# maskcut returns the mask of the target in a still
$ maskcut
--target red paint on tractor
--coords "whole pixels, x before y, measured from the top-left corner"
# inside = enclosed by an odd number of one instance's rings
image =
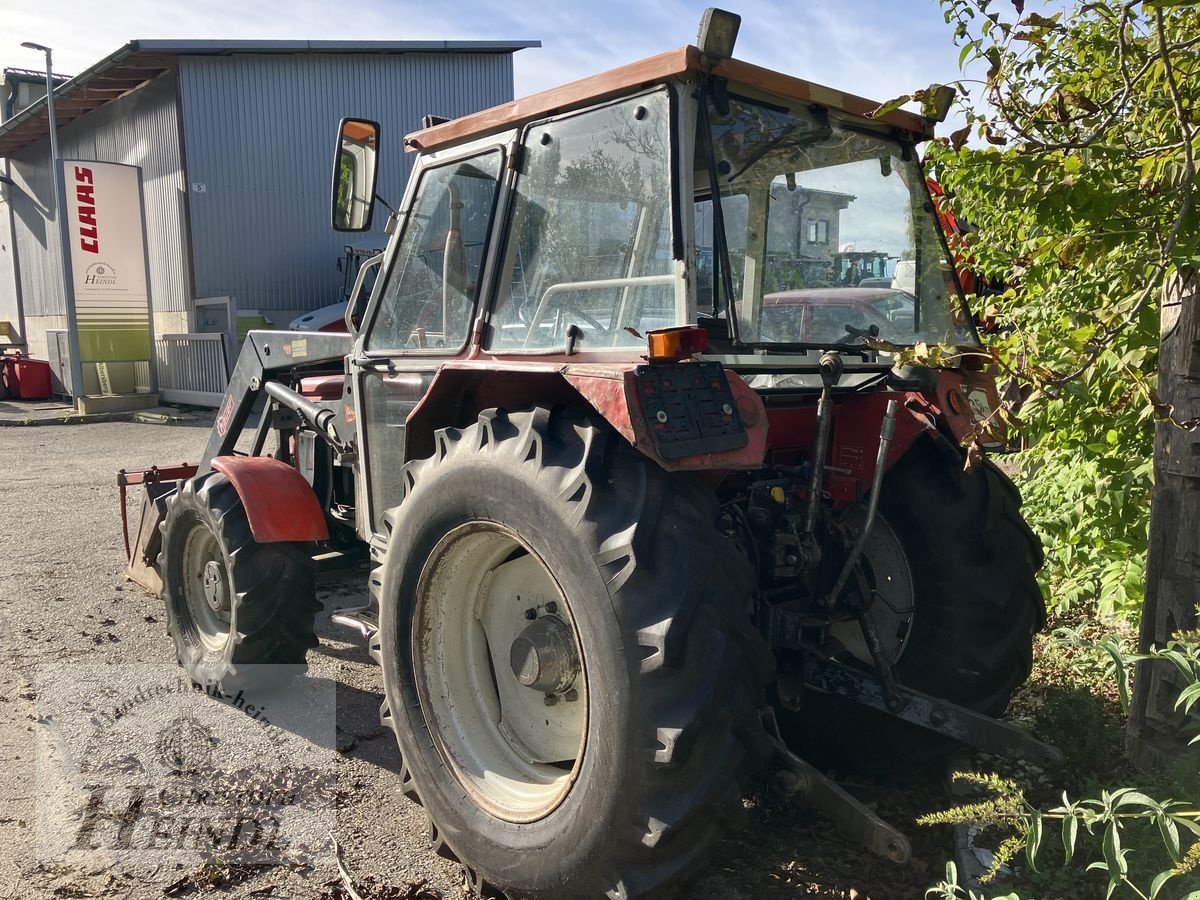
[[[995,412],[1001,407],[994,376],[990,373],[962,369],[957,370],[939,370],[935,389],[936,406],[932,407],[934,414],[941,414],[954,437],[959,442],[973,438],[985,445],[1007,442],[1007,427]]]
[[[310,485],[296,469],[272,457],[242,457],[224,456],[213,459],[211,468],[224,474],[234,486],[245,508],[253,537],[259,543],[320,541],[329,539],[328,529],[321,506]]]
[[[661,457],[656,450],[649,423],[643,411],[636,381],[635,370],[640,363],[605,365],[571,365],[563,368],[563,377],[597,412],[638,450],[668,471],[758,468],[762,466],[767,445],[767,418],[761,397],[736,373],[726,368],[725,373],[748,437],[747,445],[739,449],[701,453],[669,460]]]
[[[639,436],[630,413],[630,402],[637,403],[636,392],[629,381],[632,371],[632,364],[626,367],[572,366],[562,373],[567,382],[620,434],[634,446],[639,446]],[[642,434],[642,441],[649,441],[648,435]]]
[[[225,436],[229,429],[233,415],[234,405],[234,397],[228,394],[215,423],[215,427],[217,431],[221,436]]]
[[[311,399],[324,400],[340,400],[343,396],[345,376],[341,374],[329,374],[301,378],[299,384],[299,393],[303,396]]]
[[[873,478],[881,425],[888,399],[901,400],[895,431],[886,462],[887,469],[901,459],[922,434],[936,431],[931,420],[908,407],[915,401],[924,405],[923,395],[914,393],[870,392],[839,398],[833,410],[833,428],[824,486],[824,491],[837,508],[856,502],[868,490]],[[815,442],[816,424],[815,398],[812,405],[770,408],[766,414],[770,422],[770,437],[766,462],[771,465],[796,466],[808,460]]]

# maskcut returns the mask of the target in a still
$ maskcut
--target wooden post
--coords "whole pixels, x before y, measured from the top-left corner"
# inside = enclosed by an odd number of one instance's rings
[[[1164,421],[1156,425],[1154,475],[1144,611],[1138,650],[1164,645],[1178,631],[1196,627],[1200,590],[1200,430],[1186,431]],[[1163,403],[1173,408],[1172,417],[1179,422],[1200,416],[1200,273],[1189,269],[1169,279],[1162,296],[1158,393]],[[1183,685],[1176,668],[1167,662],[1138,663],[1128,722],[1127,744],[1132,760],[1144,770],[1160,768],[1185,751],[1189,737],[1200,729],[1200,721],[1189,723],[1175,709],[1175,701]]]

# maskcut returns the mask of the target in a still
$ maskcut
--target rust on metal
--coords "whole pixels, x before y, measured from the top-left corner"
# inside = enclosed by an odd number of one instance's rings
[[[736,59],[721,60],[710,68],[704,61],[700,49],[689,45],[479,112],[411,133],[405,137],[405,149],[412,151],[429,151],[489,133],[519,126],[534,120],[607,99],[634,89],[688,74],[711,71],[713,75],[789,100],[818,104],[863,117],[880,107],[879,103],[813,82],[780,73]],[[903,110],[897,110],[878,116],[878,121],[899,128],[921,141],[933,137],[932,127],[922,116]]]
[[[119,501],[124,543],[128,561],[132,561],[133,557],[128,526],[127,497],[127,487],[134,485],[148,485],[183,480],[193,477],[197,471],[197,466],[184,463],[173,467],[161,467],[154,466],[149,469],[138,472],[127,472],[124,468],[117,472],[117,483],[119,490]]]

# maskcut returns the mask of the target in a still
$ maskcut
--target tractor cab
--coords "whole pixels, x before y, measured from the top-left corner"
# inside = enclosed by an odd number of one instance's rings
[[[826,87],[756,67],[709,48],[685,47],[566,87],[409,135],[405,145],[421,154],[396,224],[400,235],[387,260],[359,345],[369,355],[402,351],[473,358],[637,358],[651,330],[689,325],[704,328],[711,355],[739,368],[815,367],[821,350],[856,347],[856,360],[891,366],[863,340],[874,336],[893,345],[977,343],[914,147],[930,135],[930,122],[903,110],[873,117],[874,103]],[[906,260],[906,289],[873,333],[861,333],[860,315],[815,331],[764,312],[780,292],[821,292],[799,307],[856,308],[856,300],[838,304],[839,292],[861,287],[889,287],[889,261]],[[348,177],[345,160],[358,161],[365,146],[362,120],[347,120],[343,129],[332,218],[338,228],[372,205],[373,184]]]

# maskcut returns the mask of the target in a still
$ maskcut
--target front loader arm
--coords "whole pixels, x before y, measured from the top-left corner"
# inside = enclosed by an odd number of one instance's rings
[[[351,349],[352,339],[348,334],[314,332],[251,331],[247,337],[232,374],[215,423],[199,466],[200,474],[211,470],[213,458],[232,453],[245,426],[246,421],[269,376],[316,365],[342,362]]]
[[[155,593],[161,593],[162,584],[157,567],[161,541],[160,526],[165,517],[168,501],[183,480],[212,471],[219,457],[231,457],[259,396],[265,392],[303,418],[315,417],[314,430],[332,444],[335,432],[328,426],[335,415],[333,401],[323,405],[307,401],[273,378],[284,380],[295,371],[342,364],[353,342],[349,334],[269,331],[252,331],[247,335],[198,466],[153,467],[141,473],[118,472],[118,483],[129,564],[128,577]],[[272,460],[253,460],[237,456],[222,467],[246,503],[251,523],[259,540],[322,539],[327,535],[322,511],[306,482],[294,468]],[[145,488],[132,547],[129,541],[125,501],[127,485],[142,484]],[[280,505],[263,504],[245,496],[248,491],[258,497],[293,496],[285,517],[300,523],[292,531],[272,529]],[[265,406],[251,456],[259,455],[272,421],[271,410]],[[307,509],[307,516],[295,517],[295,509]],[[307,501],[297,496],[307,490]]]

